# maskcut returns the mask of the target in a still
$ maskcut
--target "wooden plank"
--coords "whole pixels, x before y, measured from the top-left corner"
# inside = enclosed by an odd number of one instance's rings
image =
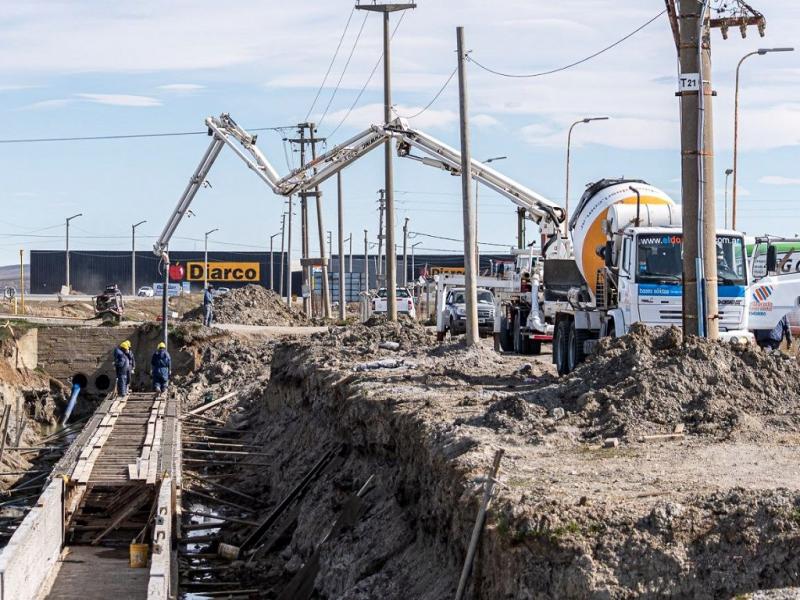
[[[198,415],[208,410],[213,407],[218,405],[235,396],[240,393],[240,390],[236,390],[224,395],[216,400],[187,412],[186,415]]]

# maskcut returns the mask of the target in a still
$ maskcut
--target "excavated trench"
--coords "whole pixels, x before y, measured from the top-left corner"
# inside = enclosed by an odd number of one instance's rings
[[[493,354],[434,348],[400,337],[401,350],[375,355],[379,343],[345,333],[277,345],[246,362],[227,350],[207,367],[207,378],[194,384],[195,398],[221,384],[216,397],[237,386],[243,391],[231,409],[206,412],[224,424],[194,428],[192,443],[215,436],[218,444],[240,444],[246,455],[231,466],[195,467],[196,482],[208,477],[206,492],[237,506],[208,505],[229,519],[197,546],[190,579],[218,591],[239,590],[231,597],[357,599],[452,599],[479,504],[482,477],[497,446],[506,449],[498,490],[481,539],[466,596],[477,599],[531,599],[732,598],[758,590],[797,586],[800,581],[800,561],[794,552],[800,539],[800,491],[788,470],[785,488],[762,468],[762,480],[741,469],[744,462],[781,460],[790,440],[763,449],[764,457],[753,457],[748,443],[693,435],[688,443],[636,444],[605,451],[581,439],[581,428],[569,422],[579,413],[568,412],[561,426],[535,400],[521,401],[554,378],[520,375],[519,366]],[[517,419],[541,431],[518,433],[487,418],[505,400]],[[356,367],[381,356],[399,357],[408,367],[359,372]],[[244,550],[233,563],[218,557],[221,542]],[[688,476],[705,470],[707,482],[696,484]],[[274,516],[253,542],[253,533],[268,516]],[[256,374],[271,361],[269,381]],[[368,481],[361,504],[352,500]],[[378,337],[391,340],[391,331]]]

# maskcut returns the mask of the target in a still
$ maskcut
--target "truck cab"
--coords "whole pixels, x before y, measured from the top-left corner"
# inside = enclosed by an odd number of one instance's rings
[[[617,288],[618,292],[617,309],[612,311],[616,335],[625,334],[633,323],[640,322],[650,326],[682,325],[682,231],[676,228],[640,228],[630,227],[623,232],[621,246],[617,262]],[[716,245],[720,318],[720,329],[722,337],[744,331],[747,326],[747,289],[749,278],[744,236],[736,231],[724,230],[717,232]]]

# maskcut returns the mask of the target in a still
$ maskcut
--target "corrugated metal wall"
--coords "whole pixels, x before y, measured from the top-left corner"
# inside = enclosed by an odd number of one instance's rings
[[[131,252],[75,250],[70,252],[70,276],[73,290],[89,294],[100,293],[106,285],[116,283],[124,293],[131,293]],[[56,294],[65,282],[65,251],[32,250],[30,254],[30,293]],[[270,288],[270,252],[213,252],[209,251],[209,263],[240,262],[259,262],[260,277],[257,283]],[[414,281],[426,268],[428,272],[437,267],[463,267],[463,256],[452,254],[427,254],[415,256],[413,273],[411,255],[407,256],[408,281]],[[160,260],[149,251],[136,252],[136,286],[150,285],[164,278],[159,272]],[[203,262],[203,251],[172,251],[170,256],[173,263]],[[492,263],[498,261],[513,261],[513,256],[505,254],[481,254],[480,259],[481,272],[489,270]],[[377,255],[369,255],[370,290],[376,288]],[[282,256],[279,252],[275,252],[273,258],[275,289],[278,290]],[[352,259],[352,272],[364,273],[364,255],[353,254]],[[300,273],[292,273],[292,290],[294,294],[300,295]],[[402,283],[403,260],[402,255],[397,258],[398,283]],[[338,273],[338,259],[335,255],[330,262],[332,273]],[[221,282],[217,285],[236,287],[249,283]],[[349,256],[345,256],[345,271],[351,270]],[[192,282],[193,289],[200,289],[203,282]]]

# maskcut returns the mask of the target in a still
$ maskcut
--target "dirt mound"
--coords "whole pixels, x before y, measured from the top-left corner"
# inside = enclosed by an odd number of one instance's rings
[[[351,355],[359,356],[376,354],[379,349],[412,352],[424,349],[435,343],[435,335],[422,325],[410,319],[401,317],[395,322],[390,321],[384,317],[373,317],[363,323],[351,325],[345,328],[332,328],[324,334],[317,334],[316,338],[322,341],[324,346],[337,346],[344,356]]]
[[[679,329],[656,330],[634,325],[630,334],[621,338],[602,340],[593,356],[566,380],[543,379],[544,388],[525,398],[548,409],[558,405],[582,419],[588,436],[628,436],[671,432],[675,425],[683,423],[687,432],[727,437],[734,433],[757,436],[769,431],[800,432],[800,417],[796,412],[800,394],[800,370],[795,360],[778,352],[765,352],[755,347],[739,347],[692,337],[684,343]]]
[[[241,288],[233,289],[225,296],[219,296],[214,299],[214,321],[221,323],[229,323],[268,326],[300,326],[309,324],[307,318],[299,312],[288,307],[285,301],[277,294],[259,285],[252,284]],[[183,320],[202,320],[203,312],[202,305],[185,313]]]

